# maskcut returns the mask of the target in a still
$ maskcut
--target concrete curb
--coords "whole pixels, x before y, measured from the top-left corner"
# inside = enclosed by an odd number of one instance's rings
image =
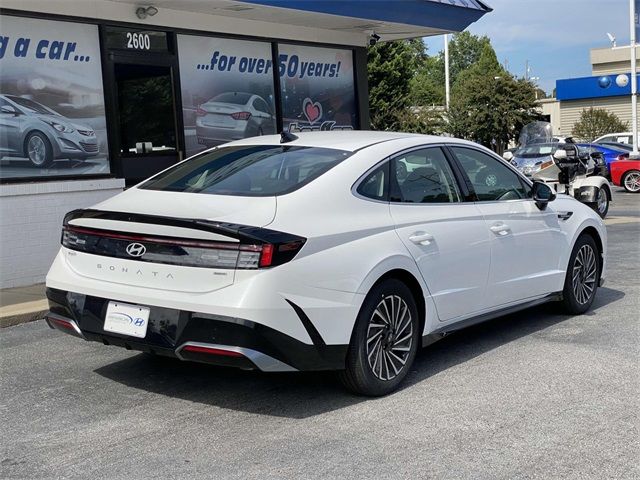
[[[3,307],[0,308],[0,328],[3,328],[42,319],[48,310],[48,301],[44,299],[34,301],[16,304]]]

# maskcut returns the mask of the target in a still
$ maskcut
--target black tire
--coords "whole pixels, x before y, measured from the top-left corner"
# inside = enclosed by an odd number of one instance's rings
[[[562,305],[566,313],[577,315],[586,312],[592,305],[600,281],[601,265],[601,257],[595,241],[591,235],[583,234],[577,240],[572,251],[567,269],[563,293]],[[591,263],[590,258],[593,258],[594,264]],[[589,294],[583,296],[586,291]],[[583,285],[588,287],[582,288]]]
[[[357,318],[346,359],[346,370],[339,372],[339,378],[345,387],[356,394],[370,396],[383,396],[396,390],[409,371],[414,361],[420,340],[419,319],[416,303],[410,290],[404,283],[396,279],[387,279],[374,286],[365,299]],[[387,313],[392,303],[398,306],[399,315],[389,314],[397,322],[385,322],[376,311],[379,307],[382,313],[387,305]]]
[[[605,218],[608,212],[610,203],[609,199],[609,195],[605,188],[599,188],[596,195],[596,198],[599,199],[601,195],[606,199],[606,203],[601,209],[599,201],[597,201],[589,206],[603,219]]]
[[[24,146],[24,153],[34,167],[43,168],[50,166],[53,161],[53,149],[46,135],[41,132],[36,131],[31,133],[26,137]],[[37,144],[38,148],[37,153],[33,146],[33,144]]]
[[[632,175],[634,178],[638,178],[640,175],[640,171],[636,170],[630,170],[624,174],[621,180],[621,184],[627,192],[632,193],[640,193],[640,187],[636,187],[634,182],[634,186],[630,185],[627,185],[627,182]]]

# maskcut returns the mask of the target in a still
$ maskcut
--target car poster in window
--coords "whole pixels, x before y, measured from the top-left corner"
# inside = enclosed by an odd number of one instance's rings
[[[279,68],[284,130],[289,132],[321,130],[348,130],[356,128],[357,122],[352,51],[346,50],[301,46],[286,44],[279,44]]]
[[[109,168],[102,74],[98,33],[98,27],[94,25],[5,16],[0,16],[0,49],[0,177],[7,178],[109,174]]]
[[[192,155],[209,147],[247,137],[277,133],[274,97],[273,66],[270,43],[185,35],[178,35],[178,45],[186,150],[188,155]]]

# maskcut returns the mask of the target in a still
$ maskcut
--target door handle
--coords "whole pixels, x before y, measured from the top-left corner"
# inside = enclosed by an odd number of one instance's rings
[[[424,245],[428,245],[432,242],[434,241],[434,237],[430,234],[425,232],[416,232],[409,236],[409,240],[415,244]]]
[[[511,232],[511,228],[507,225],[503,223],[499,223],[501,224],[496,224],[491,226],[490,229],[493,233],[499,236],[503,236],[507,235]]]

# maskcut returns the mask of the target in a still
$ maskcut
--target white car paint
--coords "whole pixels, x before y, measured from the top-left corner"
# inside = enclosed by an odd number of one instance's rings
[[[99,210],[156,215],[234,223],[262,227],[307,238],[306,243],[294,259],[277,267],[253,270],[228,270],[154,264],[101,256],[61,248],[47,276],[46,287],[142,305],[163,307],[248,320],[271,328],[305,344],[312,345],[311,335],[287,300],[291,300],[302,309],[327,345],[349,345],[357,315],[366,296],[376,281],[391,270],[403,270],[415,278],[422,291],[426,319],[422,335],[444,330],[472,317],[544,297],[562,291],[572,246],[584,228],[590,227],[596,230],[604,247],[603,259],[606,263],[606,232],[602,220],[588,207],[566,195],[560,195],[541,211],[531,199],[451,204],[397,204],[362,198],[352,191],[364,174],[395,153],[420,146],[457,144],[478,149],[500,160],[490,151],[470,142],[449,138],[380,132],[353,131],[301,133],[290,145],[327,147],[355,152],[352,156],[301,188],[285,195],[269,197],[246,197],[144,190],[136,186],[94,207]],[[71,225],[149,234],[232,241],[238,240],[177,227],[92,219],[76,219]],[[241,140],[226,145],[280,145],[280,136],[265,136]],[[427,234],[423,245],[410,240],[416,234]],[[569,220],[558,220],[559,212],[573,212]],[[507,167],[527,182],[512,166]],[[607,273],[603,262],[602,279]]]

